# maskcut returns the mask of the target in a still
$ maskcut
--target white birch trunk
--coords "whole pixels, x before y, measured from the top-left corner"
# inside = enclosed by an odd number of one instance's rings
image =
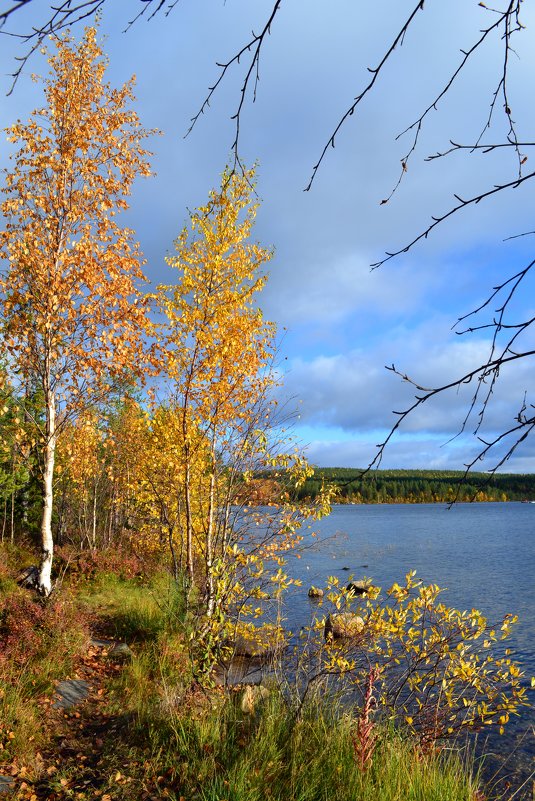
[[[55,398],[53,392],[45,394],[46,404],[46,441],[44,451],[43,498],[43,508],[41,528],[41,538],[42,552],[39,572],[38,589],[43,596],[47,597],[52,592],[51,574],[53,555],[52,516],[53,500],[53,483],[56,441]]]

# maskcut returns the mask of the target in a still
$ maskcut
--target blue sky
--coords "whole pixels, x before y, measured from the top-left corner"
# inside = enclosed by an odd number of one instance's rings
[[[246,105],[242,121],[241,155],[247,164],[259,160],[258,187],[261,200],[255,238],[276,250],[261,305],[267,317],[286,330],[281,342],[286,394],[299,402],[296,432],[317,465],[366,466],[395,419],[392,413],[411,403],[411,388],[384,369],[392,363],[427,386],[445,381],[486,357],[488,332],[459,338],[451,329],[457,318],[479,304],[495,284],[524,266],[531,258],[532,236],[505,242],[506,237],[534,229],[529,184],[450,220],[408,253],[372,272],[369,267],[387,250],[402,247],[426,226],[431,216],[449,209],[455,191],[464,197],[517,174],[510,154],[460,155],[425,163],[425,156],[447,147],[449,139],[472,143],[483,128],[502,65],[499,38],[489,45],[428,121],[400,189],[387,205],[379,205],[396,182],[409,139],[394,140],[434,97],[490,15],[474,1],[429,2],[359,112],[350,118],[330,150],[310,192],[303,192],[319,154],[334,125],[369,78],[366,67],[375,65],[415,3],[388,0],[365,7],[350,0],[307,0],[306,6],[286,0],[263,51],[257,100]],[[137,184],[124,223],[135,228],[147,261],[145,271],[151,282],[168,281],[164,258],[187,217],[187,210],[203,203],[227,162],[234,133],[231,116],[238,104],[242,73],[231,73],[189,137],[183,135],[218,73],[215,62],[229,59],[266,17],[273,2],[242,0],[178,4],[169,16],[139,21],[125,34],[126,23],[142,5],[138,0],[107,1],[101,22],[112,85],[137,75],[137,110],[145,127],[159,127],[165,134],[153,141],[155,177]],[[384,467],[461,469],[478,444],[468,437],[445,444],[459,428],[470,392],[441,396],[411,417],[385,453]],[[511,61],[510,98],[520,137],[530,141],[535,125],[535,110],[530,91],[535,58],[529,32],[534,11],[526,7],[523,21],[528,30],[517,39],[517,56]],[[39,86],[31,82],[30,73],[47,71],[43,56],[35,55],[11,96],[5,97],[19,43],[2,36],[0,52],[1,108],[5,126],[41,104]],[[511,424],[525,394],[535,390],[531,366],[526,359],[503,373],[487,417],[487,436]],[[21,30],[44,18],[49,2],[35,0],[6,27]],[[535,472],[535,451],[529,440],[508,463],[508,470]],[[519,320],[531,315],[535,304],[533,285],[527,283],[516,301]],[[486,141],[503,139],[505,123],[499,109]],[[0,166],[7,166],[7,146],[0,150]]]

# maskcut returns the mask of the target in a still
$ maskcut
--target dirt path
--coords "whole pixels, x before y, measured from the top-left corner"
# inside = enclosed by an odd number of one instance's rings
[[[125,797],[126,784],[133,781],[117,769],[110,758],[111,746],[128,728],[131,721],[127,715],[115,714],[109,692],[110,683],[123,670],[124,662],[113,659],[113,643],[89,641],[86,651],[78,660],[73,675],[59,685],[53,698],[43,700],[48,745],[37,757],[36,763],[30,768],[15,764],[11,767],[12,785],[1,797],[18,801],[63,801],[67,799],[111,801]],[[77,696],[77,688],[86,696],[82,701]],[[151,798],[148,791],[138,797]]]

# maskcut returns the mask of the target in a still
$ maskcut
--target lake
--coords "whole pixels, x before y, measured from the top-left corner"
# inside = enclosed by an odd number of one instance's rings
[[[323,586],[328,575],[338,576],[342,584],[351,574],[356,578],[371,577],[375,585],[386,588],[396,581],[401,584],[408,570],[417,570],[417,576],[427,583],[435,583],[445,590],[441,597],[444,603],[462,610],[477,608],[493,623],[509,612],[519,615],[519,622],[507,643],[524,669],[527,684],[535,671],[535,504],[509,503],[458,504],[448,508],[441,504],[335,505],[330,516],[315,524],[321,540],[303,552],[300,560],[290,559],[289,573],[303,580],[303,589],[291,591],[285,610],[288,626],[294,630],[310,620],[315,605],[306,596],[311,584]],[[494,754],[485,774],[490,777],[498,767],[508,775],[516,790],[526,779],[529,783],[515,795],[515,799],[532,797],[529,775],[533,769],[535,712],[533,708],[523,710],[521,719],[508,724],[505,736],[490,735],[486,749]]]

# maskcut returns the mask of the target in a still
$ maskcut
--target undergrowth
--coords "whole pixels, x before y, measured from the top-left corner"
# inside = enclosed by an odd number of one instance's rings
[[[274,684],[249,705],[244,704],[243,688],[199,688],[192,679],[189,642],[196,635],[187,626],[181,594],[173,581],[161,572],[117,571],[94,569],[88,579],[74,570],[46,603],[16,586],[6,558],[0,571],[0,772],[27,777],[19,785],[17,799],[136,801],[163,798],[179,801],[378,801],[481,801],[476,778],[471,778],[471,768],[456,751],[421,753],[414,742],[390,728],[375,726],[373,754],[365,764],[357,756],[358,710],[352,711],[317,693],[302,709]],[[93,678],[103,686],[73,714],[52,715],[50,706],[56,681],[75,674],[83,658],[97,670]],[[87,656],[90,633],[128,641],[134,655],[122,666],[107,663],[106,656]]]

